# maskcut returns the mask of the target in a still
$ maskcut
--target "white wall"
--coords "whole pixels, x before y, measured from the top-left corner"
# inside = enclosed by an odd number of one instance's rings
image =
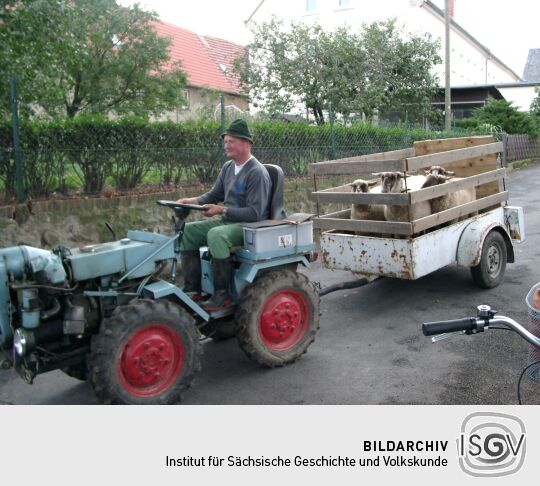
[[[511,88],[498,88],[500,92],[507,101],[513,102],[515,106],[519,109],[523,111],[529,111],[532,100],[536,97],[535,88],[533,87],[513,87]]]
[[[429,33],[433,39],[440,39],[441,43],[440,55],[443,62],[434,69],[439,76],[440,84],[444,82],[444,23],[427,9],[418,5],[424,2],[417,0],[349,0],[348,5],[340,7],[339,0],[315,0],[317,8],[311,12],[306,12],[306,0],[266,0],[252,20],[258,22],[267,21],[273,13],[287,22],[291,20],[300,21],[310,24],[317,23],[330,30],[343,24],[357,30],[362,24],[394,17],[411,33]],[[485,53],[475,46],[458,31],[451,29],[451,85],[456,86],[514,82],[518,80],[487,57]]]

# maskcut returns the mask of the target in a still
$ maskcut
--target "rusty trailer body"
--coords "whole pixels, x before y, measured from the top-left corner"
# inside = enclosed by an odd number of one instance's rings
[[[385,276],[406,279],[416,279],[448,265],[457,264],[473,268],[473,277],[481,286],[490,287],[500,284],[507,263],[514,262],[513,242],[524,241],[523,209],[507,205],[508,196],[504,179],[506,171],[502,164],[502,145],[489,136],[436,140],[416,142],[412,148],[313,164],[309,167],[315,181],[318,175],[351,174],[351,180],[359,176],[381,171],[399,171],[408,176],[435,165],[455,172],[455,180],[451,179],[443,184],[404,193],[353,193],[349,184],[313,192],[312,197],[320,206],[328,203],[363,204],[390,204],[405,206],[442,197],[462,189],[475,188],[476,200],[414,220],[394,221],[353,220],[350,209],[319,215],[314,221],[314,227],[322,230],[320,244],[325,268],[347,270],[369,277]]]

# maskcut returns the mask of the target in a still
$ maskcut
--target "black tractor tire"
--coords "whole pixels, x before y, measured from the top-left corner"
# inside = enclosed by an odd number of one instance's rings
[[[207,323],[203,323],[199,328],[200,331],[203,335],[212,339],[215,341],[221,341],[229,339],[235,336],[236,329],[235,328],[235,322],[233,318],[226,318],[216,321],[214,320]]]
[[[99,333],[92,338],[90,355],[88,360],[89,378],[96,394],[104,403],[119,404],[173,404],[179,402],[184,391],[190,387],[196,374],[201,368],[202,349],[194,319],[183,309],[170,301],[140,299],[115,309],[112,315],[103,321]]]
[[[62,372],[71,377],[81,381],[87,381],[88,377],[88,371],[86,363],[81,363],[79,364],[62,367],[61,370]]]
[[[503,280],[507,262],[507,251],[506,242],[500,232],[492,230],[486,237],[483,243],[479,265],[471,267],[471,273],[473,281],[481,288],[489,289],[498,286]]]
[[[236,334],[240,347],[251,360],[268,367],[282,366],[296,361],[308,348],[314,340],[319,327],[319,315],[320,301],[319,296],[306,276],[290,270],[278,270],[263,274],[250,286],[246,288],[239,303],[235,316]]]

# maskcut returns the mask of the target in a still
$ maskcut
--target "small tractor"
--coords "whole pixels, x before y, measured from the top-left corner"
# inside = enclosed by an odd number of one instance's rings
[[[201,367],[202,337],[221,339],[234,335],[249,358],[267,367],[281,366],[293,362],[303,354],[314,340],[319,324],[319,295],[306,276],[297,272],[298,264],[306,266],[315,258],[310,215],[292,215],[286,220],[271,220],[248,225],[244,229],[245,246],[235,250],[232,289],[234,305],[209,314],[176,285],[177,264],[180,260],[180,247],[186,219],[190,211],[204,208],[170,201],[157,201],[174,211],[172,236],[137,230],[128,231],[127,237],[120,240],[68,249],[60,246],[51,251],[22,245],[0,250],[0,359],[2,370],[13,368],[30,385],[38,375],[58,368],[73,377],[90,382],[98,398],[105,403],[132,404],[170,404],[179,402]],[[203,293],[213,294],[211,256],[204,246],[200,251]],[[275,187],[280,185],[282,202],[283,175],[278,166],[267,166]],[[272,214],[279,214],[274,191]]]

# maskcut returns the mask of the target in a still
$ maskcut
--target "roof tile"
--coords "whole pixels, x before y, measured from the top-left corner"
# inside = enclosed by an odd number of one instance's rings
[[[207,87],[233,94],[244,94],[240,86],[238,76],[232,71],[234,59],[246,52],[244,47],[226,40],[205,36],[200,36],[186,29],[164,22],[151,22],[158,35],[171,38],[171,42],[169,46],[170,59],[168,65],[171,66],[176,62],[180,61],[188,80],[188,85],[196,87]]]

